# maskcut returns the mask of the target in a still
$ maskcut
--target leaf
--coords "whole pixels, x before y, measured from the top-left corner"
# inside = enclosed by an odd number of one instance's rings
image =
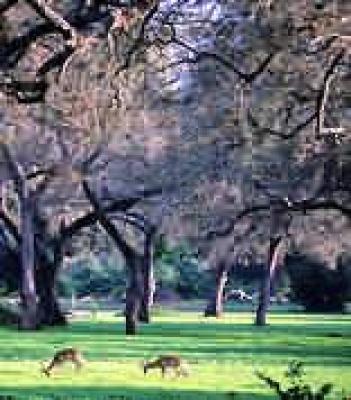
[[[258,371],[255,372],[255,373],[258,378],[263,381],[271,388],[276,391],[277,394],[281,395],[282,393],[280,383],[265,375]]]
[[[325,383],[327,384],[322,385],[316,393],[315,398],[317,400],[323,400],[331,391],[333,387],[334,386],[330,383]]]

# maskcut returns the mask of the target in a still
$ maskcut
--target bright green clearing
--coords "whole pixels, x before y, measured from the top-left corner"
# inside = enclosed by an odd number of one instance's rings
[[[304,360],[308,374],[315,383],[331,382],[335,384],[334,398],[339,398],[342,387],[351,396],[351,315],[311,315],[284,313],[275,313],[270,316],[269,326],[262,328],[252,327],[252,314],[242,312],[226,314],[222,320],[206,319],[193,312],[167,312],[157,315],[151,325],[141,327],[140,336],[126,337],[123,332],[123,320],[111,314],[100,314],[93,319],[77,320],[65,329],[52,329],[34,333],[18,332],[4,328],[0,329],[0,394],[11,393],[22,399],[150,399],[228,399],[228,392],[234,392],[233,399],[241,400],[246,399],[261,400],[274,398],[272,394],[253,374],[258,369],[280,377],[290,359]],[[178,353],[190,362],[192,372],[189,378],[175,378],[171,375],[162,380],[159,371],[152,371],[145,378],[140,367],[141,360],[167,353]],[[75,346],[81,349],[87,361],[85,368],[77,373],[68,365],[56,370],[54,377],[48,378],[40,374],[40,361],[50,358],[54,351],[65,346]]]

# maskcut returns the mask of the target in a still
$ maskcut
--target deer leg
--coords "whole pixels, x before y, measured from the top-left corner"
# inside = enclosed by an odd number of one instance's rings
[[[42,373],[46,375],[48,378],[50,375],[50,369],[49,371],[48,367],[44,367],[43,369],[42,367]]]
[[[53,360],[51,361],[50,362],[47,367],[44,367],[42,371],[45,375],[49,377],[51,374],[51,372],[54,366],[55,366],[55,362]]]
[[[74,361],[75,368],[77,371],[81,369],[82,368],[82,364],[80,360],[75,360],[77,361]]]

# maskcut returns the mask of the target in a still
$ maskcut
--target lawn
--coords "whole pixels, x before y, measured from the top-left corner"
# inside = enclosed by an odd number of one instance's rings
[[[50,329],[33,333],[15,331],[4,328],[0,328],[0,394],[14,394],[18,399],[150,399],[206,399],[213,400],[228,399],[228,392],[234,393],[232,398],[238,400],[250,399],[257,400],[273,399],[272,393],[254,375],[254,370],[261,370],[277,377],[281,376],[288,361],[295,359],[303,360],[310,380],[316,383],[333,382],[336,388],[331,398],[340,398],[341,387],[351,395],[351,315],[310,315],[286,313],[275,313],[270,316],[269,326],[262,328],[252,327],[252,314],[243,312],[227,313],[222,320],[206,319],[194,312],[158,312],[151,325],[141,327],[140,335],[126,338],[122,318],[104,312],[94,317],[74,321],[68,328]],[[165,353],[177,353],[189,362],[192,374],[186,378],[161,377],[159,371],[152,371],[145,378],[140,366],[141,361]],[[46,360],[58,349],[65,346],[75,346],[82,350],[87,362],[83,370],[77,373],[68,365],[60,367],[50,379],[40,374],[40,362]]]

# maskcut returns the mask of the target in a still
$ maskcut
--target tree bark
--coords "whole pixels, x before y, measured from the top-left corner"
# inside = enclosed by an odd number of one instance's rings
[[[149,323],[151,319],[150,314],[152,305],[154,301],[155,285],[154,273],[153,256],[153,233],[148,233],[145,238],[144,251],[144,255],[142,263],[143,285],[143,290],[139,318],[140,322]]]
[[[43,18],[48,22],[55,26],[60,32],[62,32],[65,37],[73,40],[77,35],[77,33],[73,26],[70,25],[59,13],[55,11],[48,5],[46,1],[42,0],[26,0],[26,4],[27,3]]]
[[[20,209],[21,231],[22,242],[21,243],[21,265],[22,269],[21,284],[21,288],[20,293],[22,310],[20,320],[20,328],[27,330],[38,329],[38,313],[36,293],[35,274],[35,259],[34,236],[33,213],[31,201],[30,197],[30,193],[25,182],[22,182],[19,192]]]
[[[34,210],[33,198],[32,200],[33,193],[28,185],[25,172],[22,166],[16,159],[12,153],[11,149],[5,141],[0,141],[0,149],[7,163],[10,172],[17,186],[17,190],[20,213],[20,235],[14,235],[18,240],[20,247],[21,270],[20,285],[21,309],[19,327],[23,329],[30,330],[38,328],[38,314],[36,290],[35,279],[35,259],[33,209]]]
[[[59,326],[66,325],[67,321],[63,313],[60,308],[57,296],[56,288],[57,278],[57,274],[59,270],[60,264],[51,265],[45,264],[39,268],[37,282],[37,288],[39,300],[39,320],[42,325],[51,326]]]
[[[275,238],[271,238],[270,241],[268,259],[268,267],[265,269],[263,277],[260,283],[259,294],[259,300],[258,307],[256,313],[255,324],[258,326],[265,326],[267,322],[267,312],[269,308],[270,302],[270,298],[271,286],[275,271],[277,267],[278,262],[279,246],[282,242],[282,237],[280,236]]]
[[[37,212],[34,218],[36,225],[36,239],[35,243],[37,256],[36,260],[37,266],[36,283],[39,302],[38,307],[39,320],[42,325],[52,326],[57,325],[65,325],[67,322],[65,317],[60,308],[57,296],[56,287],[58,273],[62,265],[63,259],[63,250],[64,242],[62,237],[62,233],[64,226],[62,220],[58,235],[52,235],[48,232],[47,223]]]
[[[128,287],[126,293],[126,302],[125,315],[126,319],[125,332],[128,335],[135,335],[137,332],[137,328],[140,312],[143,293],[143,283],[142,264],[143,260],[136,254],[132,257],[128,257],[126,260],[127,266],[129,273],[129,282]]]
[[[10,172],[17,186],[17,190],[20,212],[20,235],[18,236],[20,247],[21,270],[20,285],[21,311],[19,327],[26,330],[38,329],[37,300],[36,296],[35,273],[35,253],[33,213],[34,206],[32,196],[33,194],[26,180],[26,175],[23,168],[13,155],[10,148],[6,142],[0,140],[0,149],[7,163]]]
[[[92,205],[97,215],[98,221],[112,239],[126,260],[126,267],[129,273],[129,281],[126,293],[126,305],[125,312],[126,322],[125,329],[127,335],[135,335],[137,331],[137,327],[143,291],[142,258],[124,239],[116,227],[107,216],[105,211],[101,207],[96,197],[89,187],[87,182],[83,181],[82,185],[88,199]]]
[[[224,290],[228,278],[227,267],[224,261],[221,261],[215,271],[215,288],[214,292],[210,298],[204,313],[205,317],[212,316],[216,317],[220,318],[223,312]]]
[[[51,278],[41,285],[38,285],[39,307],[39,319],[41,324],[47,326],[59,326],[66,325],[67,322],[65,317],[60,308],[57,297],[55,288],[56,282],[56,278]],[[46,277],[52,275],[51,273],[49,274],[45,274]]]

